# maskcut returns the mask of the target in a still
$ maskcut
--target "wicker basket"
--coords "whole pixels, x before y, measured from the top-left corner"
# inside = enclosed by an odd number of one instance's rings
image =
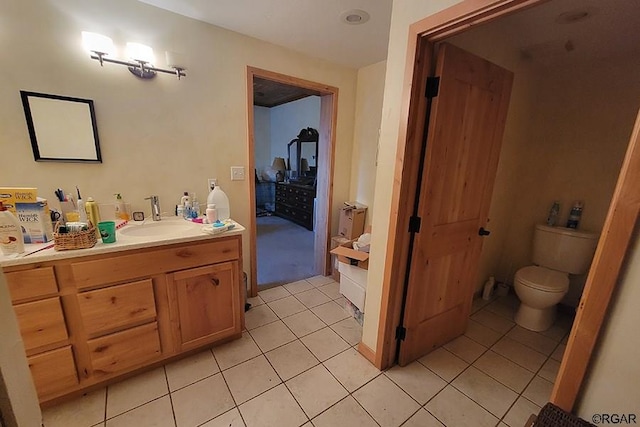
[[[532,427],[594,427],[594,425],[572,414],[565,411],[551,403],[547,403],[542,409],[538,415]]]
[[[53,234],[54,240],[54,250],[59,251],[90,248],[94,246],[97,242],[96,227],[89,221],[89,228],[84,231],[69,233],[59,233],[58,231],[61,224],[59,221],[55,226],[55,230]]]

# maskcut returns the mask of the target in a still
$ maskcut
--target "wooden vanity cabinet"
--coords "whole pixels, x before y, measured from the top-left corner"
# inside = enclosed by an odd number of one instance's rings
[[[31,370],[41,403],[53,402],[95,386],[112,382],[131,373],[178,357],[185,352],[212,345],[219,341],[241,336],[243,310],[241,236],[236,235],[194,242],[123,251],[107,254],[70,258],[33,265],[4,268]]]
[[[45,400],[78,386],[79,382],[73,353],[54,270],[52,266],[42,267],[37,266],[30,268],[6,273],[7,282],[30,368],[36,389],[41,400]]]

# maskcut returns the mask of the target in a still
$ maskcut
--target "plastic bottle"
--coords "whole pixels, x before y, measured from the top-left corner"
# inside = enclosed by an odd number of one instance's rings
[[[580,201],[576,201],[571,209],[569,217],[567,223],[567,228],[571,228],[575,229],[578,228],[579,222],[580,221],[583,208],[583,203]]]
[[[77,186],[76,185],[77,193],[77,206],[79,217],[79,222],[84,222],[85,224],[88,220],[86,210],[85,203],[81,197],[81,195]]]
[[[16,216],[11,212],[0,202],[0,245],[3,255],[9,255],[24,253],[24,239],[20,223]]]
[[[93,225],[95,227],[96,233],[99,239],[101,238],[99,229],[98,228],[98,224],[100,221],[99,208],[97,204],[92,197],[88,197],[87,201],[85,203],[86,215]]]
[[[550,226],[555,226],[557,223],[560,210],[560,202],[555,200],[549,212],[549,214],[547,220],[547,225]]]
[[[118,219],[128,221],[130,218],[128,211],[127,213],[126,205],[120,193],[116,193],[115,215],[116,219]]]
[[[215,186],[208,196],[207,201],[207,205],[214,204],[216,205],[217,215],[219,221],[224,221],[230,218],[230,213],[229,200],[227,196],[224,192],[219,186]]]
[[[190,218],[191,214],[191,200],[188,192],[186,191],[182,195],[180,204],[183,206],[183,216],[185,219]]]
[[[207,220],[209,224],[212,224],[216,222],[218,218],[217,213],[216,205],[214,204],[209,204],[207,205],[206,214]]]
[[[198,218],[200,214],[200,205],[195,192],[193,194],[191,205],[192,203],[191,217],[194,218]]]

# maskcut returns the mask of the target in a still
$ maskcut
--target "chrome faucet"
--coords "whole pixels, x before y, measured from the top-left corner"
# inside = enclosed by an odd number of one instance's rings
[[[152,219],[155,221],[160,221],[161,219],[161,213],[158,196],[154,195],[151,196],[144,199],[146,200],[150,200],[151,202],[151,209]]]

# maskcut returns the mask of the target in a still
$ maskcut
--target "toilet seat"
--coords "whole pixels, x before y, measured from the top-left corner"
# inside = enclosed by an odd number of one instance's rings
[[[538,290],[548,292],[567,292],[569,287],[569,279],[567,274],[539,266],[529,266],[520,269],[516,272],[515,279],[523,285]]]

